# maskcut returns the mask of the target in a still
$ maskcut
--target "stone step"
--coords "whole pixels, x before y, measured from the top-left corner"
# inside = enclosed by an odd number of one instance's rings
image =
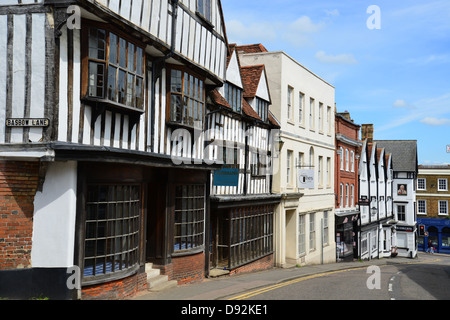
[[[145,267],[145,271],[147,274],[147,279],[148,287],[149,291],[159,291],[167,289],[173,287],[177,286],[177,281],[171,280],[173,281],[169,281],[167,275],[161,275],[159,269],[153,269],[153,264],[151,263],[146,263]]]
[[[173,280],[169,281],[167,275],[158,275],[147,280],[149,291],[159,291],[167,289],[173,287],[177,286],[177,281]]]

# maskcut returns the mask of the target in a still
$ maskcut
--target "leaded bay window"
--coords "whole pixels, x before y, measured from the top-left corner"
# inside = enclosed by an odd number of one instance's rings
[[[140,185],[99,185],[89,185],[87,191],[84,245],[84,267],[83,271],[84,281],[94,280],[118,273],[134,269],[138,265],[139,259],[139,235],[141,214]]]
[[[144,111],[144,75],[145,55],[143,47],[136,44],[123,35],[118,31],[114,31],[104,25],[89,22],[85,24],[83,35],[85,42],[89,43],[83,51],[83,93],[85,98],[108,103],[114,106],[121,106],[140,111]]]
[[[180,69],[171,69],[170,78],[169,96],[170,102],[170,119],[169,117],[170,122],[191,127],[198,127],[202,129],[205,109],[205,98],[204,81],[198,77]]]
[[[180,185],[175,187],[175,201],[174,224],[174,252],[180,252],[184,250],[192,250],[204,247],[205,215],[205,185]]]

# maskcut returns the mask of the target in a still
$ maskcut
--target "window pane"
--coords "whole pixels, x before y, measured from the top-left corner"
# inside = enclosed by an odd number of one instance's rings
[[[181,96],[177,95],[171,95],[171,112],[172,110],[171,116],[171,120],[176,122],[180,122],[181,120]]]
[[[108,72],[108,99],[114,101],[116,101],[116,82],[117,72],[117,68],[110,66]]]
[[[117,89],[118,91],[118,102],[122,104],[125,104],[125,100],[126,94],[125,96],[126,84],[126,72],[122,70],[119,70],[119,76]]]
[[[89,65],[89,93],[88,91],[89,96],[94,97],[103,98],[104,73],[104,64],[100,63],[90,62]]]
[[[137,47],[136,50],[136,71],[139,75],[143,75],[144,74],[143,65],[143,49],[139,47]]]
[[[119,63],[120,67],[125,68],[126,68],[127,58],[127,41],[121,38],[120,37],[119,44]]]
[[[133,106],[133,92],[135,83],[134,82],[134,75],[132,74],[128,74],[127,81],[127,93],[126,104],[129,106]]]
[[[104,30],[100,29],[91,28],[89,31],[89,57],[94,59],[105,60],[106,40],[106,34]]]
[[[135,107],[141,109],[143,109],[144,105],[143,92],[143,79],[138,77],[136,77],[135,99]]]
[[[109,38],[109,62],[113,64],[117,64],[117,60],[118,56],[117,57],[118,47],[118,37],[114,34],[110,33]]]
[[[136,71],[135,56],[135,45],[131,43],[129,43],[128,46],[128,61],[127,66],[128,70],[134,72]]]

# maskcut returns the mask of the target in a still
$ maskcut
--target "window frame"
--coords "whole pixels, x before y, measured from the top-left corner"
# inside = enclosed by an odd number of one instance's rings
[[[183,254],[187,252],[195,252],[199,250],[203,250],[205,246],[206,222],[206,186],[203,184],[176,184],[174,187],[174,198],[175,202],[173,208],[173,242],[172,249],[174,255],[179,254]],[[191,208],[186,208],[177,209],[177,200],[180,199],[194,200],[203,199],[201,207],[194,207],[193,202]],[[199,195],[194,191],[193,195],[189,193],[189,189],[187,191],[187,197],[177,197],[178,188],[185,188],[202,188],[203,195]],[[192,238],[189,244],[187,240],[184,243],[187,246],[183,248],[183,238]],[[196,216],[200,211],[203,211],[202,215],[202,219]],[[177,221],[177,215],[181,213],[181,219]],[[187,231],[183,234],[183,226],[185,226]],[[180,226],[180,232],[176,231],[178,226]],[[185,216],[185,220],[183,220],[183,213]],[[197,227],[201,225],[201,230]],[[187,227],[191,224],[191,228]],[[188,230],[192,230],[189,234]],[[180,242],[176,240],[180,238]]]
[[[426,178],[418,178],[417,181],[417,190],[424,191],[426,190]],[[420,187],[419,181],[423,181],[423,188]]]
[[[196,3],[196,14],[199,16],[209,24],[212,26],[212,1],[210,0],[197,0]],[[209,13],[206,9],[207,8],[206,4],[209,5]],[[200,3],[202,4],[200,7]],[[204,9],[201,8],[206,8]]]
[[[447,216],[449,213],[448,205],[448,201],[446,200],[438,200],[438,215]],[[445,204],[445,212],[441,212],[442,207],[443,208],[442,204]]]
[[[115,109],[136,112],[140,114],[145,113],[146,105],[146,58],[145,45],[141,42],[131,37],[121,30],[109,24],[82,18],[81,45],[81,100],[88,102],[101,103],[105,106]],[[105,48],[104,59],[98,59],[90,57],[90,29],[104,30],[105,34]],[[103,92],[102,96],[89,96],[90,84],[90,68],[93,63],[104,65],[103,80]],[[115,83],[115,96],[113,100],[109,98],[108,86],[110,77],[110,70],[116,68]],[[111,62],[111,33],[117,37],[117,52],[116,63]],[[119,99],[119,74],[125,73],[124,96],[124,101],[122,104]],[[132,105],[127,104],[127,97],[128,81],[130,74],[133,78],[134,84],[132,88]],[[126,66],[120,65],[120,42],[121,38],[126,44],[125,60]],[[128,68],[129,58],[129,48],[131,44],[134,47],[133,70]],[[138,51],[142,52],[141,71],[137,70],[138,64],[137,56]],[[138,77],[141,81],[140,97],[136,94],[137,82]],[[138,107],[136,103],[136,99],[141,99]]]
[[[224,92],[225,98],[234,112],[241,113],[242,109],[243,90],[237,86],[229,82],[225,82],[224,87]]]
[[[205,78],[192,71],[186,67],[174,65],[167,66],[167,84],[166,120],[167,124],[188,128],[203,128],[205,123],[206,109],[206,91]],[[196,109],[199,116],[200,114],[200,103],[202,107],[201,120],[200,126],[195,125],[196,121],[193,117],[193,124],[184,123],[183,120],[179,121],[172,119],[172,98],[176,95],[181,97],[182,117],[183,119],[184,103],[185,99],[187,98],[189,102],[193,99],[194,103],[192,113],[193,116]],[[194,95],[194,97],[185,94],[186,85],[185,80],[186,73],[190,77],[194,77],[194,88],[195,86],[195,79],[198,79],[198,87],[195,88],[196,92],[201,90],[201,96],[198,100]],[[181,72],[181,92],[172,91],[172,72],[175,71]],[[190,103],[187,110],[187,115],[191,114]],[[191,86],[189,83],[189,90],[191,90]],[[195,108],[195,103],[197,103],[197,108]]]
[[[437,190],[440,191],[448,191],[448,180],[445,178],[438,178],[437,183]],[[445,181],[445,189],[441,188],[441,181]]]
[[[396,207],[397,220],[402,222],[406,222],[406,216],[407,206],[404,204],[397,204]],[[404,210],[402,213],[399,212],[399,208],[401,207],[405,209]],[[401,220],[400,218],[400,214],[401,214],[402,218]]]
[[[421,199],[417,199],[417,213],[423,215],[421,214],[426,215],[427,213],[427,200]],[[420,208],[423,207],[424,211],[420,211]],[[422,207],[419,203],[422,203],[423,205]]]
[[[125,183],[121,184],[107,183],[90,183],[86,185],[85,199],[82,227],[81,261],[82,265],[82,286],[90,285],[121,278],[133,273],[139,268],[141,249],[140,243],[142,239],[141,227],[143,222],[142,195],[142,188],[141,184],[135,183]],[[122,201],[110,198],[118,195],[117,190],[119,188],[129,187],[131,196],[131,188],[137,188],[137,195],[138,199],[131,200],[127,202],[124,198]],[[94,256],[87,256],[87,241],[96,241],[100,240],[105,241],[105,253],[99,256],[96,251]],[[114,241],[113,247],[116,249],[117,243],[116,241],[121,239],[119,247],[123,249],[123,237],[134,237],[134,247],[130,250],[126,249],[109,253],[108,240]],[[124,221],[128,218],[128,223],[132,219],[136,220],[132,232],[117,234],[117,223],[121,220],[123,230]],[[137,212],[131,217],[131,211],[128,211],[128,217],[124,216],[124,210],[125,206],[122,207],[122,217],[117,218],[117,206],[119,203],[124,204],[129,204],[129,210],[132,202],[138,205],[134,208]],[[100,198],[95,201],[91,201],[89,193],[96,188],[99,195],[101,188],[108,188],[107,195],[105,201]],[[127,256],[130,260],[125,263],[125,269],[121,264],[118,270],[115,271],[116,262],[115,257],[131,254],[131,256]],[[96,219],[89,219],[88,205],[97,205]],[[89,230],[88,224],[96,221],[95,238],[88,237]],[[92,275],[86,275],[86,261],[94,259],[94,263],[92,271]],[[98,264],[95,261],[99,258],[104,258],[103,273],[96,274]],[[99,213],[98,209],[99,205],[105,205],[104,219],[99,219]],[[114,263],[111,268],[112,272],[107,272],[108,257],[114,258]],[[99,222],[103,222],[105,227],[104,236],[99,236]],[[111,218],[111,214],[109,210],[114,210],[114,218]],[[125,244],[130,245],[130,241],[125,241]],[[96,242],[94,250],[98,250]],[[110,193],[112,187],[115,191]],[[125,191],[121,194],[125,197]]]

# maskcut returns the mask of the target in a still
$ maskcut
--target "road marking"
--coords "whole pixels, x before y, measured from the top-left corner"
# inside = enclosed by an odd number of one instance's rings
[[[328,272],[312,275],[299,278],[285,282],[274,285],[267,287],[266,287],[253,291],[228,299],[229,300],[243,300],[264,293],[280,288],[293,284],[308,280],[325,276],[335,274],[356,270],[367,269],[367,266],[363,267],[346,269],[342,270]]]
[[[391,292],[393,291],[393,284],[391,283],[389,283],[389,286],[388,291]]]
[[[304,281],[321,277],[334,274],[357,270],[367,269],[367,265],[363,267],[351,268],[334,271],[326,272],[299,278],[274,285],[262,288],[228,299],[229,300],[242,300],[250,298],[254,296],[281,288],[286,286]],[[416,262],[402,263],[400,264],[416,264],[425,263],[425,261]],[[432,261],[426,261],[426,263],[435,262],[441,261],[441,259],[436,259]],[[391,266],[395,266],[395,264],[388,265],[380,265],[380,267]],[[391,291],[392,289],[391,285],[390,283]],[[400,273],[402,272],[397,272]]]

